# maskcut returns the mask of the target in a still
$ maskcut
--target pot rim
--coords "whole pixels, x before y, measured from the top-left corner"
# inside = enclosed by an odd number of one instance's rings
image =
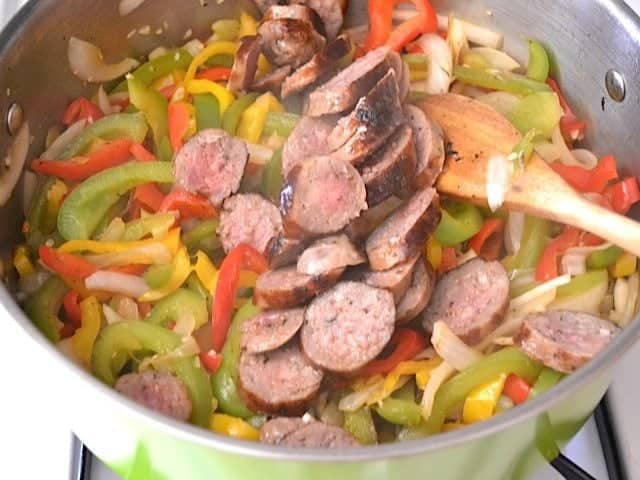
[[[75,381],[82,382],[96,394],[106,398],[124,414],[134,416],[137,420],[174,437],[223,452],[250,457],[281,461],[327,463],[379,461],[383,459],[395,459],[455,447],[466,442],[478,440],[514,426],[549,409],[597,376],[609,369],[640,339],[640,314],[636,317],[610,345],[607,349],[586,365],[567,377],[555,387],[523,405],[485,421],[454,431],[420,439],[377,446],[341,450],[297,448],[286,448],[259,443],[246,442],[214,433],[203,428],[180,422],[148,409],[123,396],[68,359],[38,331],[2,284],[0,291],[0,317],[7,315],[20,326],[20,333],[28,336],[29,346],[43,349],[56,369],[66,369],[76,377]],[[48,3],[53,0],[29,0],[0,33],[0,56],[0,60],[12,43],[19,35],[31,16],[36,13],[40,4]],[[623,0],[596,0],[602,4],[628,28],[633,29],[640,35],[640,19]]]

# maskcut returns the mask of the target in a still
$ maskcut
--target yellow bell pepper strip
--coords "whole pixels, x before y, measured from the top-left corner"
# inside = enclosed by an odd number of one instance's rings
[[[438,366],[442,361],[438,358],[433,359],[416,361],[407,361],[399,363],[385,378],[383,386],[383,399],[390,395],[397,389],[397,385],[401,377],[407,375],[414,376],[421,375],[422,378],[429,375],[432,370]]]
[[[522,75],[509,72],[500,72],[464,66],[455,66],[453,69],[453,75],[460,82],[471,85],[492,90],[511,92],[517,95],[529,95],[536,92],[547,92],[552,90],[547,84],[532,80]]]
[[[218,280],[219,272],[206,254],[199,250],[196,255],[196,263],[194,267],[194,271],[202,284],[209,293],[209,294],[213,295],[215,292]]]
[[[344,429],[356,438],[361,445],[372,445],[377,443],[377,434],[370,408],[366,406],[352,412],[344,412]]]
[[[142,248],[152,245],[160,243],[165,246],[172,256],[176,254],[180,245],[180,228],[174,228],[162,239],[153,239],[133,241],[111,242],[87,240],[70,240],[59,247],[58,251],[63,253],[88,252],[96,254],[119,253]]]
[[[224,414],[214,413],[211,418],[210,427],[213,432],[243,440],[252,441],[258,441],[260,436],[260,431],[245,421],[239,418]]]
[[[144,216],[139,219],[127,223],[125,227],[125,231],[121,239],[123,242],[140,240],[150,234],[154,238],[165,237],[175,222],[176,219],[173,213],[159,213],[154,215]]]
[[[184,79],[184,85],[188,86],[190,82],[194,79],[198,69],[203,65],[212,57],[223,54],[228,55],[235,56],[238,48],[238,43],[227,41],[216,41],[203,49],[193,60],[190,64]],[[205,93],[203,92],[195,92],[198,93]]]
[[[57,224],[59,232],[66,240],[90,238],[108,209],[119,200],[121,196],[129,190],[143,184],[154,182],[161,183],[173,183],[174,180],[171,163],[167,162],[133,162],[106,170],[84,181],[67,196],[59,211]]]
[[[28,248],[24,245],[22,245],[17,247],[14,253],[13,258],[13,265],[16,270],[21,278],[29,276],[35,273],[35,268],[30,258]]]
[[[85,367],[89,368],[91,364],[91,359],[95,341],[100,331],[102,323],[102,310],[101,305],[95,297],[92,296],[80,302],[81,322],[81,327],[77,329],[71,340],[71,345],[75,355],[82,363]]]
[[[539,42],[535,40],[528,40],[529,48],[529,60],[527,68],[527,77],[538,82],[546,82],[549,75],[550,65],[549,57],[543,45]]]
[[[237,40],[239,36],[240,26],[240,21],[232,19],[222,19],[214,22],[211,27],[214,34],[216,40],[223,40],[232,41]]]
[[[138,300],[140,302],[154,302],[167,296],[177,290],[187,279],[192,270],[188,253],[184,247],[181,247],[178,251],[174,259],[173,265],[174,269],[169,281],[162,287],[158,289],[152,289],[141,296]]]
[[[180,288],[170,295],[157,302],[144,320],[146,322],[166,327],[172,322],[176,322],[186,313],[192,315],[195,322],[195,329],[202,327],[208,320],[208,311],[204,300],[196,293],[184,288]]]
[[[463,423],[469,424],[488,419],[493,415],[498,401],[503,389],[507,376],[504,372],[497,378],[479,386],[472,390],[465,400],[463,408]]]
[[[270,91],[258,97],[253,104],[247,107],[241,115],[239,124],[237,128],[236,135],[246,140],[251,143],[258,143],[262,135],[269,112],[284,113],[285,109]]]
[[[65,282],[59,276],[51,276],[35,293],[28,297],[24,305],[24,309],[27,316],[36,327],[52,342],[57,343],[60,339],[60,330],[63,326],[63,322],[59,319],[58,314],[63,302],[65,296],[69,290]]]
[[[554,129],[558,126],[563,113],[560,103],[556,94],[550,90],[546,92],[535,92],[523,98],[509,113],[507,117],[514,126],[524,135],[528,132],[534,130],[545,138],[550,138]]]
[[[229,90],[217,83],[208,80],[200,79],[194,79],[185,84],[187,92],[191,94],[211,94],[217,99],[221,114],[223,114],[235,100],[235,96]]]
[[[636,271],[637,267],[637,257],[625,251],[616,261],[613,266],[610,267],[610,272],[613,277],[616,278],[626,277],[632,275]]]
[[[442,262],[442,246],[435,236],[431,235],[428,240],[425,247],[425,252],[427,260],[434,270],[438,270]]]
[[[242,38],[246,36],[252,36],[257,34],[258,24],[257,20],[247,13],[242,11],[240,15],[239,22],[240,24],[238,34],[238,38]]]
[[[248,270],[242,270],[240,273],[238,283],[238,287],[248,289],[254,288],[257,282],[258,274],[252,271]]]
[[[193,59],[192,55],[187,50],[181,49],[176,50],[171,50],[164,54],[151,60],[137,68],[131,75],[145,86],[150,86],[156,80],[172,73],[177,70],[184,70],[189,66]],[[125,80],[114,89],[112,93],[127,92],[127,81]]]

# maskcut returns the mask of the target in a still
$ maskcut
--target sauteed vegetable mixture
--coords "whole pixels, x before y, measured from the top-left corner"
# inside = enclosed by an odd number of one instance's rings
[[[599,157],[580,147],[586,124],[576,116],[550,73],[548,53],[540,42],[530,38],[528,63],[524,66],[502,50],[502,36],[454,16],[438,16],[428,0],[412,0],[412,6],[389,0],[369,0],[370,25],[343,29],[346,0],[305,0],[282,2],[259,0],[260,19],[247,14],[214,22],[211,37],[154,49],[143,64],[131,59],[107,66],[97,47],[74,37],[68,47],[73,74],[99,88],[91,98],[74,98],[47,136],[46,151],[28,163],[27,183],[37,179],[23,227],[24,242],[14,250],[12,275],[18,279],[17,296],[33,323],[71,359],[128,398],[170,417],[242,439],[296,447],[348,447],[416,438],[464,427],[523,404],[596,356],[636,314],[640,285],[637,258],[586,232],[502,208],[508,178],[525,167],[534,150],[577,191],[606,208],[625,215],[640,198],[637,179],[618,171],[614,156]],[[491,157],[486,187],[490,205],[481,207],[437,195],[436,182],[446,163],[456,157],[441,128],[420,107],[421,97],[448,92],[474,97],[504,114],[523,135],[510,156]]]

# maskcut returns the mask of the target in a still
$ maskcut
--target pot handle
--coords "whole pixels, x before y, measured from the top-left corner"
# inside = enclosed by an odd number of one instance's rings
[[[561,452],[555,459],[551,461],[551,465],[567,480],[597,480],[571,460],[565,457]]]

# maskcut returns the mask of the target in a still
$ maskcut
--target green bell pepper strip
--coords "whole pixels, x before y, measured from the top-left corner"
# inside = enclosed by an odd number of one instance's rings
[[[535,81],[542,82],[546,82],[549,74],[550,66],[549,57],[544,47],[540,42],[533,40],[528,40],[529,48],[529,60],[527,68],[527,77]]]
[[[532,80],[522,75],[509,72],[500,72],[464,66],[455,66],[453,69],[453,76],[458,80],[463,83],[492,90],[504,91],[520,95],[528,95],[537,92],[550,92],[551,88],[545,83]]]
[[[428,69],[430,61],[428,56],[424,54],[403,54],[402,57],[403,61],[409,65],[409,66],[413,66],[424,70]]]
[[[63,280],[57,276],[52,276],[33,294],[27,299],[24,305],[24,310],[26,314],[38,329],[52,342],[57,343],[60,339],[59,329],[63,324],[57,315],[63,302],[63,299],[69,289]]]
[[[360,444],[367,445],[372,445],[377,443],[377,435],[374,422],[371,413],[370,408],[365,406],[353,412],[344,412],[344,429],[357,439]]]
[[[483,218],[478,208],[470,204],[451,200],[443,203],[441,220],[434,234],[436,238],[442,245],[449,246],[453,246],[468,240],[481,230],[483,223]]]
[[[533,141],[539,133],[534,129],[526,133],[523,137],[513,148],[511,153],[508,158],[511,161],[515,163],[517,168],[521,170],[526,166],[534,150]]]
[[[607,268],[615,264],[615,263],[622,254],[623,250],[615,245],[603,250],[594,251],[587,256],[586,263],[588,269],[600,269]]]
[[[106,116],[96,121],[84,129],[63,151],[60,156],[60,160],[66,160],[84,154],[90,147],[92,143],[98,139],[107,140],[113,140],[125,138],[131,140],[136,143],[142,143],[148,132],[148,126],[142,113],[120,113]]]
[[[44,183],[41,187],[37,189],[28,212],[26,222],[27,227],[25,234],[27,244],[32,250],[37,251],[40,246],[46,241],[47,237],[56,230],[57,213],[48,212],[48,192],[55,183],[55,179],[51,177],[46,179]]]
[[[198,94],[193,96],[193,100],[195,109],[197,131],[208,129],[217,129],[221,127],[221,118],[219,102],[214,95],[208,94]]]
[[[111,386],[115,384],[118,375],[131,355],[135,352],[145,351],[160,355],[169,353],[179,347],[182,341],[178,335],[163,327],[142,321],[128,321],[109,325],[102,330],[95,341],[92,357],[92,370],[99,379]],[[185,385],[191,398],[193,406],[191,421],[199,426],[208,426],[209,419],[212,407],[212,394],[208,377],[201,367],[196,365],[195,357],[177,358],[168,363],[167,369],[175,374]]]
[[[208,309],[211,304],[211,296],[204,286],[195,273],[192,273],[188,278],[186,284],[188,289],[201,297],[204,301]]]
[[[192,252],[197,250],[205,244],[208,250],[214,250],[221,247],[220,241],[216,233],[219,223],[218,219],[201,221],[196,227],[182,235],[182,241],[189,251]]]
[[[559,299],[581,294],[588,291],[601,283],[608,281],[608,272],[604,269],[599,270],[593,270],[580,275],[575,276],[570,282],[557,288],[556,293],[556,298]]]
[[[524,135],[533,130],[543,137],[548,139],[552,136],[553,131],[559,124],[560,120],[563,115],[563,111],[557,96],[554,92],[539,92],[533,93],[525,97],[517,103],[507,116],[511,123]]]
[[[151,289],[159,289],[163,286],[166,285],[169,280],[175,269],[174,264],[165,264],[161,265],[151,265],[146,271],[143,275],[144,280]]]
[[[294,129],[300,120],[300,116],[296,114],[285,112],[269,112],[266,117],[263,129],[263,135],[268,137],[273,134],[276,134],[282,137],[288,137]]]
[[[279,202],[280,193],[282,189],[283,182],[282,161],[282,149],[278,149],[274,153],[272,157],[265,167],[263,172],[262,181],[262,193],[269,199],[275,202]]]
[[[214,394],[218,400],[220,410],[227,414],[245,419],[254,415],[241,398],[237,388],[238,371],[238,367],[241,350],[240,345],[241,330],[242,324],[261,310],[249,301],[239,309],[234,318],[228,333],[226,341],[221,353],[222,355],[222,363],[218,370],[212,377],[212,382]]]
[[[416,399],[415,394],[415,383],[411,380],[406,383],[400,388],[394,392],[393,391],[392,397],[397,399],[411,402],[415,402]]]
[[[189,52],[183,49],[169,51],[165,54],[151,60],[137,68],[131,75],[145,86],[149,86],[157,79],[167,76],[175,70],[186,70],[192,62],[193,58]],[[112,93],[126,92],[129,87],[126,79],[114,89]]]
[[[377,414],[387,421],[396,425],[409,426],[417,426],[422,421],[422,410],[420,406],[413,401],[402,400],[397,398],[389,397],[384,400],[380,405],[375,408]]]
[[[222,121],[222,125],[224,130],[231,135],[235,135],[239,123],[243,112],[252,104],[253,104],[260,94],[257,93],[250,93],[236,99],[227,109],[224,113]]]
[[[526,216],[525,219],[520,248],[514,257],[513,268],[518,270],[523,269],[532,269],[536,267],[547,243],[550,233],[551,223],[545,220],[531,216]]]
[[[105,214],[119,199],[121,195],[131,189],[143,184],[152,182],[163,183],[173,183],[172,165],[168,162],[149,162],[143,163],[131,162],[101,172],[86,180],[70,193],[63,203],[59,211],[57,224],[59,233],[67,240],[78,239],[89,239]]]
[[[142,112],[153,133],[156,157],[162,161],[171,161],[173,153],[169,140],[168,117],[168,102],[160,93],[146,85],[131,75],[127,79],[131,103]]]
[[[530,393],[530,398],[534,398],[534,397],[543,393],[551,388],[557,384],[564,376],[564,374],[549,368],[545,367],[541,372],[533,386]]]
[[[121,216],[126,211],[129,201],[129,199],[125,196],[123,196],[107,210],[96,228],[93,236],[96,238],[100,237],[114,219]]]
[[[175,217],[169,213],[162,214],[155,214],[128,222],[125,227],[125,231],[122,237],[121,241],[134,241],[139,240],[152,233],[154,229],[162,225],[170,225],[175,221]]]
[[[208,312],[206,303],[201,296],[194,292],[184,288],[180,288],[170,295],[157,302],[144,320],[145,322],[166,327],[171,321],[176,322],[186,312],[192,314],[195,321],[195,330],[204,325],[208,320]]]
[[[232,68],[234,61],[234,56],[227,54],[219,54],[213,56],[206,61],[205,65],[209,67],[223,67]]]

